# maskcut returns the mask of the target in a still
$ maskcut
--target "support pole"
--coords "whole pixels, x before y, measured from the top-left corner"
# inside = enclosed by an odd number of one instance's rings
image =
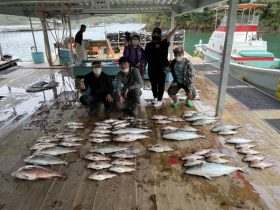
[[[71,5],[72,4],[68,5],[68,14],[67,19],[69,31],[69,36],[70,36],[68,40],[70,43],[70,50],[72,58],[76,65],[77,63],[77,62],[74,57],[73,47],[72,42],[72,36],[71,21]]]
[[[49,41],[48,34],[47,30],[46,21],[45,17],[44,17],[40,19],[41,21],[42,26],[43,30],[44,39],[45,45],[45,50],[47,59],[49,66],[53,66],[53,62],[51,52]]]
[[[32,23],[31,17],[29,17],[30,25],[33,38],[34,45],[36,53],[37,52],[38,52],[35,38],[34,33],[34,31]]]
[[[172,59],[174,58],[173,53],[174,39],[174,35],[173,35],[170,40],[169,54],[170,60],[174,60]],[[175,26],[175,17],[176,13],[172,11],[171,16],[171,31]]]
[[[230,2],[228,17],[227,20],[227,25],[225,39],[223,53],[221,68],[220,82],[220,86],[219,86],[217,103],[216,108],[216,116],[220,117],[223,115],[225,98],[229,72],[230,68],[230,63],[234,33],[236,18],[237,12],[237,8],[238,0],[233,0],[228,2]]]

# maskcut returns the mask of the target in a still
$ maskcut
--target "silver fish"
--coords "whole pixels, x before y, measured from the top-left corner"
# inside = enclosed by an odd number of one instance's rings
[[[56,146],[56,147],[45,148],[43,149],[38,150],[33,154],[43,154],[55,156],[59,155],[66,154],[74,152],[76,152],[76,150],[73,150],[68,148]]]
[[[217,133],[220,135],[233,135],[239,133],[235,130],[224,130]]]
[[[55,177],[63,177],[65,176],[60,173],[56,172],[40,166],[27,165],[20,168],[15,172],[12,173],[12,177],[13,176],[20,179],[29,180],[43,179],[47,179]]]
[[[183,112],[182,116],[185,117],[191,117],[195,114],[197,114],[197,111],[189,111],[187,110]]]
[[[226,125],[220,125],[214,127],[214,129],[213,127],[211,131],[214,132],[218,132],[226,130],[235,130],[241,127],[242,126],[238,125],[224,124]]]
[[[219,120],[215,119],[209,119],[205,118],[205,119],[198,120],[192,123],[192,125],[197,126],[203,126],[212,124],[217,122]]]
[[[127,151],[122,151],[124,152],[118,152],[113,154],[112,156],[113,158],[117,158],[128,159],[135,158],[138,156],[136,154],[125,152]]]
[[[114,129],[117,129],[124,128],[130,125],[132,123],[125,122],[127,123],[121,123],[114,126]]]
[[[84,124],[85,123],[75,122],[68,122],[63,125],[68,126],[83,126]]]
[[[101,181],[112,178],[116,176],[117,176],[117,174],[105,171],[101,171],[90,175],[88,178],[93,180],[100,181]]]
[[[45,143],[56,142],[60,140],[54,137],[48,136],[44,136],[37,139],[38,144],[39,143]]]
[[[198,134],[194,132],[177,131],[173,132],[171,132],[163,135],[163,138],[172,140],[176,140],[180,141],[185,140],[189,140],[201,138],[205,138],[207,137]]]
[[[107,134],[93,133],[92,133],[88,135],[90,136],[88,137],[99,138],[108,138],[111,136]]]
[[[190,122],[203,119],[211,117],[209,116],[208,116],[202,113],[198,113],[196,114],[195,114],[190,117],[186,118],[186,121]]]
[[[93,162],[87,165],[87,168],[96,169],[94,170],[99,170],[107,168],[109,168],[113,165],[109,163],[104,161],[95,161],[97,162]]]
[[[181,127],[177,130],[188,132],[195,132],[199,130],[195,128],[187,125],[185,125]]]
[[[82,144],[74,142],[63,142],[59,143],[59,146],[70,147],[72,147],[81,146]]]
[[[37,150],[50,147],[53,147],[57,145],[56,143],[51,143],[45,142],[47,143],[37,143],[30,148],[30,150]]]
[[[146,129],[136,128],[128,127],[126,128],[115,130],[111,133],[114,134],[139,134],[148,132],[152,131],[150,129]]]
[[[92,138],[88,140],[91,142],[98,143],[109,142],[112,140],[108,138]]]
[[[160,124],[168,124],[172,122],[173,121],[167,120],[156,120],[155,123]]]
[[[199,155],[195,154],[191,154],[193,155],[183,155],[185,156],[181,157],[181,160],[189,160],[187,161],[195,160],[199,160],[204,159],[204,156]]]
[[[193,160],[189,160],[183,165],[186,167],[191,167],[203,164],[204,163],[206,162],[204,160],[194,159]]]
[[[252,149],[246,148],[240,148],[242,149],[238,149],[237,152],[239,153],[249,155],[247,154],[254,155],[259,154],[261,153],[257,151]]]
[[[95,129],[90,133],[95,134],[108,134],[112,133],[112,131],[104,129],[105,130],[101,130]]]
[[[66,142],[71,143],[85,140],[85,139],[78,137],[69,137],[71,138],[66,138],[62,141]]]
[[[156,120],[164,120],[168,118],[167,116],[161,115],[153,115],[151,118],[151,119]]]
[[[236,149],[245,148],[252,148],[258,146],[256,144],[246,143],[242,144],[236,144],[235,147]]]
[[[213,150],[209,149],[203,149],[199,150],[192,154],[196,155],[203,156],[211,152]]]
[[[94,149],[90,149],[90,152],[104,154],[117,152],[122,151],[128,150],[130,148],[115,146],[105,146],[103,147],[96,148]]]
[[[183,122],[184,120],[179,117],[175,116],[170,116],[170,118],[169,116],[167,120],[174,122]]]
[[[101,154],[89,154],[85,156],[85,159],[95,161],[110,161],[111,159],[111,158]]]
[[[109,170],[114,172],[121,173],[131,172],[135,171],[135,168],[127,166],[114,166],[110,168],[109,169]]]
[[[205,153],[205,157],[219,158],[227,156],[226,155],[226,154],[218,152],[214,152],[212,151],[210,152],[206,154]]]
[[[78,129],[82,129],[86,127],[78,125],[73,125],[71,126],[66,126],[66,128],[75,130]]]
[[[226,159],[218,157],[210,157],[212,156],[208,157],[206,160],[208,161],[206,162],[217,163],[223,164],[231,162],[230,161]]]
[[[157,144],[155,145],[154,145],[148,148],[148,151],[150,151],[158,153],[171,151],[175,150],[173,149],[167,145]]]
[[[120,135],[114,138],[114,141],[121,142],[130,142],[142,139],[146,139],[150,137],[147,136],[142,134],[131,134],[133,133],[129,134]]]
[[[249,165],[250,167],[264,169],[270,167],[274,166],[273,165],[272,163],[264,160],[262,161],[251,161]]]
[[[39,154],[35,154],[35,155],[30,156],[24,159],[24,162],[35,165],[62,165],[60,164],[68,165],[68,163],[62,160],[52,156],[48,155]]]
[[[209,163],[207,162],[199,166],[192,167],[187,169],[185,173],[188,174],[193,175],[202,176],[206,178],[210,179],[213,177],[217,177],[225,175],[228,175],[236,171],[243,171],[243,169],[238,167],[231,166],[223,164],[213,163]]]
[[[134,166],[137,164],[133,161],[132,161],[124,159],[117,159],[113,161],[112,160],[111,164],[121,166]]]
[[[266,157],[264,155],[258,154],[260,155],[246,155],[243,159],[243,161],[247,162],[254,161],[261,161],[265,159]]]
[[[227,143],[234,144],[243,144],[247,143],[245,144],[253,142],[253,140],[245,139],[247,138],[237,137],[232,137],[234,138],[229,138],[225,139],[226,144]]]
[[[163,126],[165,127],[161,127],[161,131],[164,132],[171,132],[176,131],[179,129],[177,127],[171,126]]]
[[[77,136],[74,134],[67,134],[63,133],[59,133],[55,135],[55,138],[59,139],[70,138]]]
[[[121,121],[120,120],[114,119],[106,119],[108,120],[104,120],[103,123],[106,123],[111,124],[117,122]]]
[[[103,126],[108,127],[108,126],[112,127],[112,125],[108,123],[100,122],[95,122],[94,125],[99,126]]]
[[[114,126],[125,123],[128,123],[127,120],[119,120],[117,121],[113,123],[112,122],[112,126]]]
[[[114,126],[110,125],[105,125],[107,126],[103,125],[101,126],[97,126],[93,129],[98,130],[107,130],[112,128]]]

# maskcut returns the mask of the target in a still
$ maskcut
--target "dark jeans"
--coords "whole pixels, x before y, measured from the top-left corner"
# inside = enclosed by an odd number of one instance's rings
[[[159,102],[160,101],[161,101],[163,97],[165,84],[166,75],[163,71],[162,73],[162,69],[149,69],[148,72],[150,83],[151,81],[152,90],[154,98],[157,98]]]
[[[190,91],[187,86],[180,84],[176,82],[172,81],[172,82],[168,90],[168,94],[169,96],[173,96],[177,94],[178,93],[180,89],[184,89],[186,92],[186,93],[190,92]],[[196,93],[196,89],[193,89],[192,92],[193,98],[190,99],[194,99],[195,98],[197,94]]]
[[[126,109],[128,109],[132,111],[134,111],[138,103],[139,105],[140,101],[140,97],[142,94],[141,90],[139,89],[132,89],[134,90],[129,90],[127,94],[127,97],[125,101]]]
[[[105,97],[99,97],[88,95],[84,95],[80,97],[80,101],[83,105],[88,106],[89,106],[90,110],[90,112],[93,112],[97,110],[97,106],[98,102],[102,102],[104,104],[105,110],[106,111],[110,111],[112,108],[113,103],[108,101],[107,101]]]

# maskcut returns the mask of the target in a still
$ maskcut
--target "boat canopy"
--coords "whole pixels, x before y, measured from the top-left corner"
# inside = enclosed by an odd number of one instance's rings
[[[192,11],[198,11],[202,8],[216,5],[224,1],[218,0],[0,0],[0,14],[35,17],[39,18],[43,16],[49,18],[58,17],[69,14],[69,10],[71,11],[70,15],[86,15],[127,14],[156,13],[165,13],[178,15],[179,14],[183,14]]]

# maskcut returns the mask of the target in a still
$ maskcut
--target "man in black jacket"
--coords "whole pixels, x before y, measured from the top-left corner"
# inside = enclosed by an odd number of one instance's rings
[[[88,92],[89,94],[84,95],[80,97],[80,99],[81,103],[85,105],[89,105],[90,109],[89,114],[91,115],[97,112],[97,103],[102,101],[105,107],[105,111],[107,112],[111,110],[113,102],[112,94],[113,90],[112,79],[107,74],[103,73],[101,67],[101,63],[98,61],[94,61],[92,64],[92,72],[84,76],[84,85],[81,89]]]

